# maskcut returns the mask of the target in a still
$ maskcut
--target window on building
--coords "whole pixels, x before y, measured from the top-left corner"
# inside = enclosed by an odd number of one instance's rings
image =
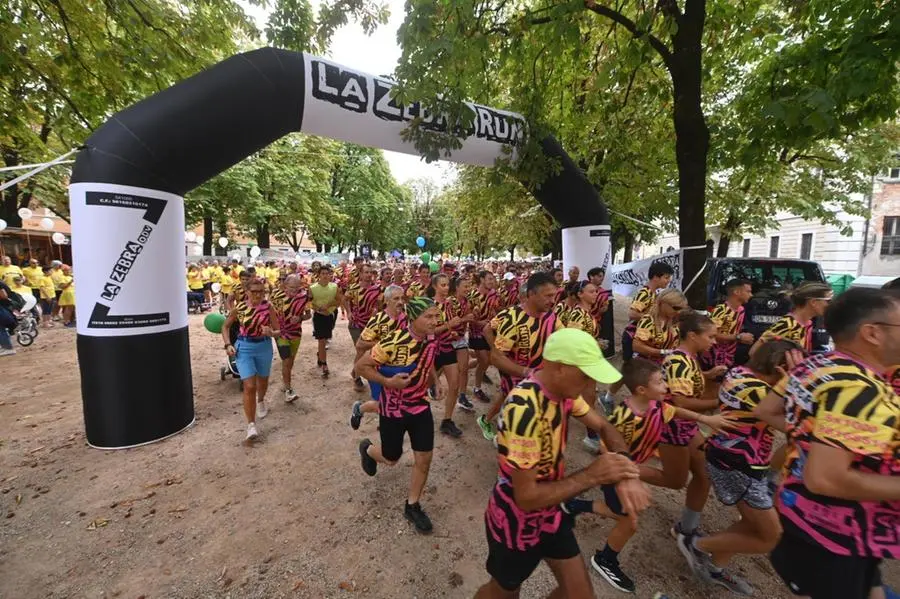
[[[900,255],[900,216],[886,216],[884,219],[882,244],[881,251],[881,255],[885,255],[889,256],[896,255]]]
[[[770,238],[770,242],[769,257],[777,258],[779,254],[779,250],[780,238],[779,236],[774,236]]]
[[[742,257],[749,257],[750,255],[750,239],[746,237],[743,241],[742,253]]]
[[[806,260],[811,259],[812,251],[813,237],[813,233],[804,233],[801,237],[800,258]]]
[[[900,179],[900,167],[889,167],[886,171],[887,178],[892,179]]]

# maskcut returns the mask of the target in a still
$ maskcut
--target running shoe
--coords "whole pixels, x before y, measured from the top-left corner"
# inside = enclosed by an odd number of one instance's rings
[[[325,346],[326,350],[331,348],[331,340],[327,340]]]
[[[474,396],[480,401],[484,403],[491,403],[491,399],[484,393],[482,389],[475,389],[473,392]]]
[[[464,393],[461,393],[458,398],[456,405],[462,410],[470,412],[474,412],[475,410],[474,406]]]
[[[430,519],[421,508],[420,503],[409,504],[407,501],[404,510],[404,514],[407,519],[414,524],[417,532],[424,534],[432,533],[433,527]]]
[[[265,418],[268,413],[268,409],[265,401],[261,401],[256,403],[256,413],[259,418]]]
[[[375,476],[377,472],[377,462],[375,459],[368,455],[367,450],[373,443],[367,438],[361,441],[359,445],[359,452],[361,459],[362,470],[369,476]]]
[[[485,439],[489,441],[494,441],[496,436],[496,431],[494,425],[486,419],[484,415],[478,417],[476,421],[480,428]]]
[[[258,437],[258,432],[254,422],[248,424],[246,436],[246,441],[255,441]]]
[[[322,376],[323,378],[327,378],[329,376],[330,372],[327,363],[322,362],[321,366]]]
[[[0,348],[0,356],[3,356],[14,355],[18,352],[13,348]]]
[[[653,599],[670,599],[670,597],[664,593],[658,592],[654,594]]]
[[[600,443],[599,439],[592,438],[587,435],[582,441],[583,445],[593,454],[599,453],[600,449]]]
[[[617,560],[611,560],[604,558],[601,551],[597,551],[591,559],[591,564],[594,570],[599,573],[604,580],[614,588],[625,593],[635,593],[635,584],[621,569]]]
[[[451,419],[445,419],[441,421],[440,428],[440,432],[453,438],[459,438],[464,434]]]
[[[352,407],[350,419],[350,425],[353,430],[358,430],[360,426],[363,417],[362,406],[362,401],[355,401]]]
[[[364,391],[365,389],[365,385],[361,377],[357,376],[354,380],[354,387],[356,391]]]
[[[285,403],[291,403],[298,399],[298,396],[292,388],[288,388],[284,390],[285,396]]]
[[[719,585],[732,592],[740,595],[749,596],[753,596],[754,592],[754,588],[745,580],[737,576],[730,573],[725,569],[718,571],[711,570],[709,572],[709,576],[712,583]]]
[[[711,564],[708,555],[694,547],[694,535],[689,535],[679,534],[677,538],[677,545],[679,550],[685,558],[691,570],[704,582],[711,582],[710,571]]]
[[[66,328],[74,328],[76,327],[76,323],[72,322],[68,322],[70,323],[65,323],[64,326]]]
[[[697,537],[704,537],[708,535],[701,529],[699,527],[692,532],[691,533],[687,533],[682,530],[680,521],[674,524],[670,529],[670,534],[672,538],[677,540],[680,534],[681,535]]]

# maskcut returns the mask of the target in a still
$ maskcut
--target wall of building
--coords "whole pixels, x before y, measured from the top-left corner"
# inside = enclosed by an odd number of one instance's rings
[[[862,260],[862,270],[861,274],[877,276],[900,276],[900,255],[882,255],[882,243],[884,232],[884,217],[900,217],[900,178],[884,178],[877,179],[873,191],[872,212],[864,256]]]

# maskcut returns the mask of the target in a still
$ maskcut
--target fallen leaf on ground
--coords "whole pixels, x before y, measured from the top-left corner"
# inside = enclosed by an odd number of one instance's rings
[[[91,521],[87,527],[87,530],[93,530],[107,526],[110,520],[105,518],[97,518]]]

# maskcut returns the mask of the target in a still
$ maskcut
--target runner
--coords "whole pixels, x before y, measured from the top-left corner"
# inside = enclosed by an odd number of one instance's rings
[[[384,293],[385,309],[372,316],[361,333],[360,338],[356,345],[356,363],[367,352],[395,331],[406,327],[406,316],[404,310],[405,292],[399,285],[389,285]],[[354,402],[351,410],[350,425],[353,430],[358,430],[364,413],[378,413],[378,387],[373,385],[370,389],[372,396],[372,400]]]
[[[503,275],[503,285],[499,293],[501,300],[501,307],[510,307],[518,305],[520,292],[521,280],[518,278],[515,267],[511,265],[507,268],[507,272]]]
[[[593,314],[593,308],[598,303],[599,291],[595,283],[588,280],[579,283],[572,287],[574,292],[572,296],[575,301],[575,305],[565,313],[564,325],[568,328],[575,328],[583,331],[597,339],[599,325]],[[582,442],[590,451],[597,453],[600,449],[599,445],[600,441],[599,433],[588,428]],[[592,407],[597,396],[596,386],[593,381],[589,381],[587,386],[582,392],[582,398],[589,398],[589,402]]]
[[[415,297],[424,297],[426,289],[428,288],[431,282],[431,274],[429,265],[425,264],[420,264],[417,269],[417,278],[411,281],[407,287],[406,295],[410,298]]]
[[[41,298],[40,287],[40,283],[44,276],[44,272],[37,259],[33,258],[29,260],[27,267],[22,268],[22,276],[23,274],[27,286],[31,288],[31,294],[36,298]]]
[[[568,283],[576,283],[580,282],[580,269],[576,266],[572,266],[568,272]]]
[[[248,285],[246,300],[237,303],[222,325],[222,335],[227,355],[236,357],[237,368],[243,384],[243,406],[247,424],[246,441],[252,441],[257,438],[256,417],[263,418],[268,414],[265,398],[273,355],[271,338],[280,335],[276,312],[265,297],[265,280],[256,277]],[[229,338],[229,329],[236,320],[240,326],[239,337],[233,346]]]
[[[715,306],[711,312],[710,317],[717,327],[716,342],[711,351],[706,353],[703,361],[705,366],[712,366],[723,365],[729,368],[734,366],[738,343],[747,345],[754,344],[754,337],[751,333],[742,331],[745,315],[745,305],[752,297],[752,282],[742,279],[734,279],[726,283],[725,289],[726,293],[725,301]]]
[[[282,370],[283,390],[286,403],[293,403],[299,396],[294,392],[292,384],[292,371],[301,340],[302,332],[302,322],[309,319],[311,315],[308,305],[310,299],[307,291],[303,289],[302,280],[298,275],[294,274],[285,277],[283,289],[275,289],[270,296],[279,318],[279,327],[281,334],[277,339],[276,344],[282,363]]]
[[[566,290],[566,286],[562,269],[558,268],[552,268],[549,273],[553,279],[557,287],[556,295],[554,300],[554,304],[557,305],[563,302],[567,298]]]
[[[432,522],[419,504],[430,468],[434,439],[434,423],[426,392],[433,379],[436,344],[431,340],[438,318],[438,311],[430,297],[411,297],[405,308],[409,328],[395,331],[373,347],[370,353],[363,356],[357,364],[357,370],[374,386],[379,386],[379,419],[380,445],[375,445],[368,439],[363,439],[359,445],[362,468],[370,477],[376,475],[378,463],[394,467],[402,454],[404,437],[408,434],[414,457],[414,465],[404,512],[405,517],[414,524],[417,531],[424,534],[432,532]]]
[[[72,328],[76,326],[75,319],[75,285],[71,267],[67,265],[62,265],[61,269],[62,273],[59,284],[61,293],[58,299],[58,305],[60,309],[64,328]]]
[[[530,577],[541,561],[546,561],[560,586],[549,596],[576,599],[594,598],[593,588],[574,533],[571,519],[564,517],[559,503],[588,489],[602,484],[615,485],[624,511],[634,518],[647,507],[650,498],[646,489],[640,482],[638,467],[624,454],[628,448],[617,431],[578,396],[589,378],[602,383],[614,382],[621,376],[603,357],[595,340],[580,330],[566,329],[551,334],[545,346],[543,368],[517,384],[503,404],[498,435],[498,480],[493,489],[485,515],[488,552],[486,568],[492,579],[477,591],[475,599],[513,599],[518,597],[521,584]],[[601,430],[609,451],[600,456],[585,469],[565,477],[564,457],[570,414],[590,427]],[[552,283],[547,290],[551,297],[556,292]]]
[[[566,283],[564,286],[565,293],[562,299],[555,304],[553,310],[560,322],[565,326],[568,321],[569,311],[578,303],[577,294],[580,288],[580,283]]]
[[[665,289],[656,298],[647,314],[640,318],[635,327],[633,344],[634,352],[642,357],[658,364],[662,363],[664,358],[678,345],[679,334],[678,327],[676,323],[681,313],[690,309],[685,296],[679,291],[675,289]]]
[[[646,285],[640,288],[633,299],[628,312],[629,323],[622,334],[621,343],[623,363],[629,361],[634,354],[633,341],[638,321],[649,312],[660,290],[665,289],[669,286],[675,270],[666,262],[654,261],[648,269],[648,281]],[[601,402],[608,414],[615,404],[615,395],[623,385],[621,381],[610,387]]]
[[[639,467],[641,480],[652,485],[667,487],[668,483],[665,472],[646,464],[660,445],[665,427],[675,418],[699,422],[717,430],[732,424],[724,416],[705,416],[692,411],[676,407],[664,401],[667,391],[660,366],[643,358],[635,358],[624,367],[623,378],[628,389],[634,390],[633,395],[615,408],[609,419],[610,424],[621,434],[628,448],[628,455]],[[605,485],[601,487],[603,499],[593,500],[573,499],[564,503],[561,508],[573,517],[583,513],[594,513],[617,521],[603,549],[597,551],[591,560],[592,567],[612,586],[618,590],[631,593],[635,592],[635,583],[621,569],[618,558],[624,547],[637,530],[637,520],[624,514],[615,488]]]
[[[469,347],[475,351],[477,362],[474,380],[473,395],[479,400],[486,403],[491,403],[490,399],[482,389],[482,384],[487,380],[485,374],[487,369],[490,364],[491,348],[484,336],[484,328],[495,316],[499,308],[499,297],[495,289],[497,284],[495,276],[488,271],[483,270],[475,274],[475,282],[476,288],[470,294],[469,302],[474,315],[469,330]]]
[[[350,283],[344,296],[345,310],[349,317],[348,329],[352,341],[355,347],[362,331],[371,317],[376,313],[382,301],[382,290],[374,281],[374,271],[371,265],[360,263],[355,269],[356,281]],[[357,391],[365,390],[365,385],[354,369],[351,369],[351,377],[354,381],[354,386]]]
[[[884,597],[879,566],[881,559],[897,559],[900,555],[895,529],[900,517],[900,486],[898,452],[900,445],[900,400],[882,376],[900,353],[900,300],[894,292],[853,287],[836,298],[825,312],[825,327],[835,344],[834,351],[812,356],[795,368],[756,408],[753,414],[788,435],[789,451],[782,484],[775,499],[784,533],[770,558],[776,570],[794,592],[818,599]]]
[[[443,374],[447,384],[447,390],[444,400],[444,414],[439,428],[440,432],[454,438],[459,438],[463,434],[452,419],[453,412],[458,400],[459,376],[457,353],[454,344],[459,338],[458,328],[471,321],[471,315],[456,316],[450,292],[450,281],[446,274],[437,274],[432,277],[430,286],[426,291],[426,296],[433,299],[438,309],[438,323],[435,329],[435,341],[437,345],[437,353],[435,361],[436,379]]]
[[[551,309],[556,290],[553,279],[548,274],[540,272],[532,275],[526,282],[526,299],[522,304],[500,311],[484,328],[485,339],[491,349],[490,360],[500,370],[501,382],[501,393],[492,404],[486,414],[479,417],[477,421],[485,438],[492,441],[496,434],[493,422],[499,413],[504,400],[514,386],[542,365],[544,346],[551,333],[563,327]]]
[[[459,391],[456,406],[466,411],[474,412],[474,406],[465,394],[468,381],[469,361],[469,348],[466,330],[474,317],[469,305],[467,297],[471,288],[471,283],[467,277],[457,277],[450,280],[450,290],[451,296],[448,301],[447,315],[451,318],[459,318],[460,324],[453,329],[456,335],[453,345],[457,357],[458,379],[458,387]]]
[[[793,291],[789,295],[793,305],[792,311],[766,329],[750,349],[751,356],[763,342],[776,338],[787,339],[798,344],[808,353],[813,352],[812,339],[813,319],[824,315],[826,309],[833,296],[833,291],[827,283],[815,282],[803,282]]]
[[[718,399],[703,399],[706,379],[712,380],[725,373],[725,366],[717,366],[707,371],[702,371],[697,356],[708,350],[715,342],[716,327],[708,317],[692,310],[686,310],[680,316],[678,323],[680,345],[666,356],[662,366],[669,392],[668,401],[676,406],[699,413],[718,407]],[[676,488],[683,486],[690,470],[691,478],[686,491],[685,507],[680,521],[673,526],[672,531],[674,537],[697,534],[702,511],[708,498],[710,484],[703,449],[704,438],[696,422],[674,418],[665,428],[659,451],[664,471],[671,487]],[[657,306],[665,303],[666,299],[660,294]]]
[[[336,283],[333,282],[333,271],[331,265],[325,264],[320,266],[316,281],[309,289],[313,311],[313,335],[318,344],[317,357],[317,367],[321,369],[322,377],[329,377],[329,372],[327,361],[327,345],[332,337],[334,327],[336,323],[338,306],[343,305],[343,295]]]

